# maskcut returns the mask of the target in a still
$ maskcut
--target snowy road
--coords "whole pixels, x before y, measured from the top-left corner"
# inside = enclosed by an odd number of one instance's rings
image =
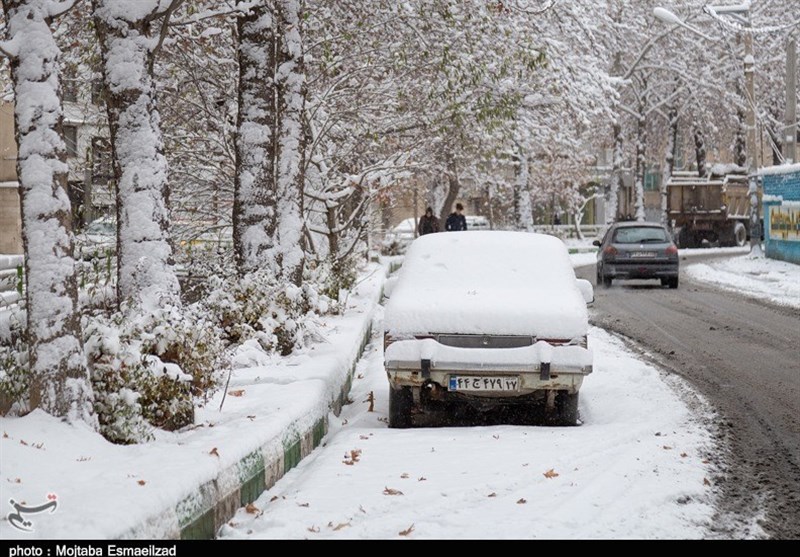
[[[664,289],[649,283],[623,282],[608,289],[597,289],[595,303],[591,313],[593,323],[636,340],[662,365],[689,380],[722,415],[719,432],[729,444],[731,469],[717,480],[722,484],[721,515],[750,521],[755,514],[763,513],[763,527],[771,537],[800,539],[800,313],[790,305],[775,306],[711,285],[692,282],[689,264],[696,261],[706,269],[708,261],[697,258],[682,264],[681,287],[677,290]],[[591,266],[578,269],[579,276],[594,280],[595,268]],[[746,268],[739,271],[746,280]]]
[[[504,426],[394,430],[387,429],[388,385],[382,366],[382,349],[375,341],[359,364],[352,392],[352,401],[338,418],[331,416],[331,429],[323,445],[247,509],[242,509],[220,532],[220,538],[616,538],[681,538],[706,536],[714,508],[713,489],[707,480],[716,472],[709,460],[717,452],[704,422],[709,418],[703,402],[682,382],[634,359],[616,339],[598,329],[591,329],[590,345],[595,351],[596,372],[585,380],[581,401],[582,426],[570,428]],[[369,412],[369,393],[374,393],[374,411]]]

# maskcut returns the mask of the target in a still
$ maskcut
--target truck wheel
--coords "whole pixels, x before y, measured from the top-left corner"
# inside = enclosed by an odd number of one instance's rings
[[[602,278],[602,282],[603,286],[607,288],[612,286],[612,278],[604,275]]]
[[[735,241],[735,245],[739,247],[745,246],[747,242],[747,230],[744,224],[740,222],[736,222],[734,226],[733,233]]]
[[[561,391],[556,395],[555,404],[554,415],[552,416],[554,425],[567,426],[573,426],[578,425],[578,411],[579,393],[575,393],[571,394],[565,391]]]
[[[668,279],[668,285],[670,289],[677,289],[679,285],[679,277],[673,277]]]
[[[389,428],[400,429],[411,427],[411,412],[413,404],[413,399],[411,391],[409,387],[401,387],[397,389],[390,388],[389,399],[389,418],[388,422]]]

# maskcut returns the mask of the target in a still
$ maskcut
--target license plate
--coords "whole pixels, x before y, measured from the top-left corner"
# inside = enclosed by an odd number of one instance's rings
[[[631,255],[632,258],[650,258],[655,257],[655,252],[632,252]]]
[[[498,391],[502,392],[509,391],[517,391],[519,387],[519,377],[513,376],[449,376],[449,391]]]

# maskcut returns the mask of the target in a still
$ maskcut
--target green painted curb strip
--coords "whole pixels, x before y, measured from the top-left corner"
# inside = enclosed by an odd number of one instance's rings
[[[328,410],[309,428],[300,432],[290,430],[282,440],[274,439],[219,473],[216,478],[201,485],[178,503],[175,507],[150,518],[123,534],[122,538],[160,537],[166,539],[213,539],[221,526],[231,519],[239,508],[255,500],[316,448],[321,442],[328,430]],[[356,365],[370,340],[372,332],[371,322],[368,322],[360,341],[356,356],[349,369],[339,392],[329,403],[328,409],[338,416],[349,394]]]

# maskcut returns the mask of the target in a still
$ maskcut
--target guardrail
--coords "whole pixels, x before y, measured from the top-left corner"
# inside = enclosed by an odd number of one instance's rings
[[[21,297],[21,277],[22,267],[24,260],[22,255],[0,255],[0,309],[8,307],[18,302]]]

